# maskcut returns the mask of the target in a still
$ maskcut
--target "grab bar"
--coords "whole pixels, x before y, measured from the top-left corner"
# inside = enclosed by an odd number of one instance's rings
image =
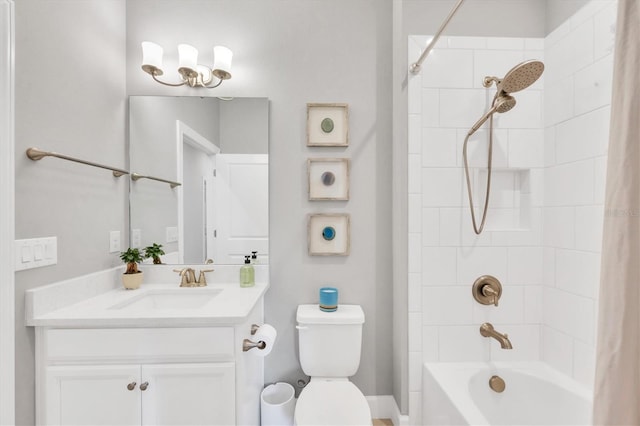
[[[178,186],[179,186],[183,185],[181,183],[167,180],[151,176],[139,175],[141,174],[135,173],[131,173],[131,178],[134,182],[140,179],[148,179],[158,181],[169,184],[172,189]]]
[[[37,161],[45,157],[49,156],[83,164],[104,169],[111,170],[115,177],[119,177],[129,173],[128,171],[100,164],[84,160],[53,152],[43,151],[37,148],[31,147],[26,150],[27,157],[34,161]]]

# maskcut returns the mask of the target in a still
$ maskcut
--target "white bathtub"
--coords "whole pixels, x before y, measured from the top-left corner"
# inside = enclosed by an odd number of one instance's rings
[[[423,370],[423,425],[587,425],[591,423],[592,396],[590,390],[568,377],[539,362],[515,363],[425,363]],[[498,394],[489,388],[489,379],[494,375],[498,375],[507,383],[504,392]]]

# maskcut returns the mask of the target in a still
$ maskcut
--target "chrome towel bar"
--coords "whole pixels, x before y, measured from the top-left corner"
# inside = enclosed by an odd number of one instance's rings
[[[48,156],[54,157],[91,166],[106,169],[111,171],[116,178],[129,173],[128,171],[100,164],[84,160],[53,152],[43,151],[37,148],[31,147],[26,150],[27,157],[34,161],[36,161]]]

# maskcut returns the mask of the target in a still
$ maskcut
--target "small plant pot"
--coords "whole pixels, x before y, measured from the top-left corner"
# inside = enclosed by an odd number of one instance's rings
[[[139,271],[138,273],[132,274],[123,274],[122,277],[123,285],[127,290],[138,289],[143,281],[143,272]]]

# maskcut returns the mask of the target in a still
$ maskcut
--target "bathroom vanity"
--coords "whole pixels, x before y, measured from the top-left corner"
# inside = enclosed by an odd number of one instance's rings
[[[257,356],[258,348],[243,352],[243,340],[251,338],[251,324],[263,324],[263,297],[268,285],[260,282],[251,288],[241,288],[235,283],[215,283],[203,288],[181,288],[176,284],[144,284],[139,290],[129,291],[117,287],[57,309],[46,308],[56,300],[64,300],[73,289],[67,281],[33,290],[27,294],[28,325],[35,326],[36,352],[36,424],[108,424],[112,425],[195,424],[219,425],[240,424],[259,424],[259,396],[263,386],[263,357]],[[66,285],[68,289],[54,294],[57,286]]]

